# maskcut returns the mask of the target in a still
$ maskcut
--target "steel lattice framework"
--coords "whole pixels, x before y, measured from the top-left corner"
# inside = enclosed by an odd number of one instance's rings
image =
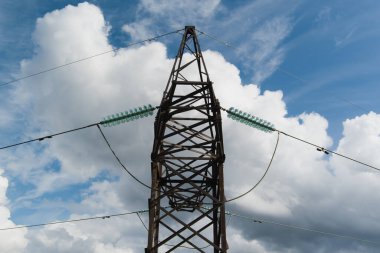
[[[177,251],[181,249],[190,249],[197,252],[227,252],[226,229],[225,221],[223,165],[225,158],[223,144],[221,116],[219,103],[215,96],[197,38],[195,27],[186,25],[178,52],[155,120],[154,131],[155,136],[151,158],[151,171],[152,175],[151,196],[149,200],[149,226],[148,245],[144,252],[151,253]]]

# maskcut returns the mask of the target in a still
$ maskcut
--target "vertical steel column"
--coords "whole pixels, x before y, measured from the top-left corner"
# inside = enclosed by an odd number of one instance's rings
[[[146,253],[171,252],[191,249],[196,252],[212,252],[216,253],[227,252],[224,201],[223,165],[225,157],[224,152],[220,108],[218,100],[216,99],[196,35],[195,26],[186,26],[184,32],[183,37],[155,120],[154,131],[155,136],[151,158],[152,187],[149,202],[149,233]]]

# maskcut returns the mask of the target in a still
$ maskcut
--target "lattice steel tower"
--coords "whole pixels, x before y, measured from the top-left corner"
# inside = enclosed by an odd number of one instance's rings
[[[182,251],[209,252],[227,252],[224,198],[223,164],[225,159],[223,143],[221,117],[219,103],[215,96],[197,38],[195,27],[186,25],[178,52],[155,120],[154,131],[155,136],[151,158],[152,186],[149,202],[149,233],[146,253]]]

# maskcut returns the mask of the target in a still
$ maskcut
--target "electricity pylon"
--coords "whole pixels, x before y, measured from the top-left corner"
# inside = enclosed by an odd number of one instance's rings
[[[155,120],[153,149],[151,157],[151,171],[152,175],[151,196],[149,200],[149,226],[148,245],[144,252],[149,253],[181,251],[180,249],[191,249],[196,252],[227,252],[226,229],[225,221],[223,165],[225,159],[223,142],[220,105],[215,96],[197,38],[195,27],[186,25],[178,52]]]

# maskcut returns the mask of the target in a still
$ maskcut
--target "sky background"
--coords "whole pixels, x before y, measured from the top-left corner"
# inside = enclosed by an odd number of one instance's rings
[[[181,37],[180,33],[169,35],[161,39],[131,47],[125,47],[131,43],[193,25],[199,30],[218,39],[198,34],[206,63],[217,96],[224,107],[234,106],[273,122],[277,128],[380,168],[380,117],[379,112],[380,46],[380,2],[376,1],[220,1],[216,0],[196,1],[69,1],[48,0],[34,1],[0,1],[0,128],[1,146],[99,121],[105,116],[149,103],[157,105],[160,101]],[[277,153],[267,177],[253,193],[226,206],[228,210],[250,217],[369,240],[378,244],[296,230],[274,225],[253,223],[234,217],[230,219],[227,230],[230,252],[378,252],[380,245],[380,197],[376,194],[380,189],[380,172],[335,156],[327,156],[311,147],[281,136]],[[0,150],[0,228],[146,209],[149,192],[122,172],[95,127],[41,142]],[[146,245],[147,233],[136,215],[40,228],[0,231],[0,252],[141,252]],[[225,172],[226,197],[232,197],[250,188],[262,175],[272,154],[277,135],[263,133],[223,117],[223,125],[226,157]],[[145,182],[150,183],[150,155],[153,138],[153,117],[103,130],[126,166]],[[50,68],[114,49],[111,53],[13,83],[7,82]],[[147,223],[147,215],[142,215],[143,220]]]

